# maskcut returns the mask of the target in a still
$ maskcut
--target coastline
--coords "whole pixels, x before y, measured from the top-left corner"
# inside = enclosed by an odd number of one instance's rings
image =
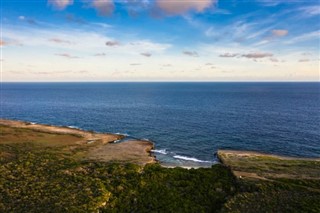
[[[115,143],[115,142],[125,138],[125,135],[109,133],[98,133],[91,131],[87,131],[79,129],[69,127],[61,126],[56,126],[44,124],[40,124],[23,121],[16,120],[0,119],[0,125],[15,128],[19,128],[26,129],[38,132],[53,134],[64,135],[70,135],[75,136],[80,138],[71,145],[73,146],[79,146],[86,149],[86,153],[81,155],[85,157],[83,159],[91,160],[95,160],[105,162],[129,162],[141,165],[158,162],[157,161],[150,151],[154,148],[154,144],[152,142],[143,140],[130,140],[123,142],[119,143]]]
[[[41,124],[18,120],[0,119],[0,125],[16,128],[22,128],[44,133],[55,134],[65,134],[79,137],[79,139],[73,144],[79,146],[84,146],[89,147],[86,153],[85,158],[88,160],[95,160],[105,162],[128,162],[140,165],[146,165],[146,164],[159,162],[162,167],[167,168],[172,168],[179,167],[187,169],[193,169],[202,168],[201,166],[187,165],[178,165],[167,163],[161,164],[152,151],[156,145],[153,142],[145,140],[132,139],[121,142],[117,142],[126,138],[126,135],[115,133],[97,133],[93,131],[88,131],[76,128],[65,126],[57,126],[45,124]],[[237,150],[218,150],[216,153],[218,161],[212,165],[219,163],[231,167],[229,162],[240,161],[244,159],[263,158],[268,158],[276,160],[291,161],[320,161],[320,158],[307,158],[283,156],[279,155],[263,153],[264,152]]]
[[[313,212],[320,208],[319,204],[320,192],[320,159],[313,160],[279,156],[249,151],[219,150],[217,154],[221,162],[208,167],[174,167],[159,164],[154,157],[150,157],[150,151],[155,145],[149,141],[137,140],[113,142],[117,137],[111,134],[96,133],[62,127],[55,127],[18,121],[6,121],[0,120],[0,177],[1,181],[0,188],[0,208],[0,212],[24,212],[28,210],[47,212],[49,208],[56,212],[84,211],[93,212],[115,211],[120,212],[131,210],[137,212],[141,211],[149,212],[155,209],[160,209],[164,212],[234,212],[248,212],[252,209],[262,212],[271,212],[278,208],[281,213],[285,205],[285,212],[293,212],[297,209],[301,212]],[[89,142],[86,137],[97,139]],[[182,211],[181,206],[185,207]]]

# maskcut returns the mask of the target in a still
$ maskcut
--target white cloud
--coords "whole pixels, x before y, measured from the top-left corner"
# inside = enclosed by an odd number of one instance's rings
[[[240,56],[243,57],[251,59],[256,59],[261,58],[272,57],[273,55],[272,53],[256,52],[253,53],[243,54]]]
[[[276,30],[272,30],[272,35],[278,37],[282,37],[287,35],[288,34],[288,30],[280,29],[274,29]]]
[[[63,10],[64,9],[68,6],[73,4],[73,0],[48,0],[48,4],[53,6],[55,8],[59,10]]]
[[[213,5],[216,1],[217,0],[202,0],[198,1],[192,0],[171,0],[156,0],[156,3],[159,8],[165,12],[170,15],[180,15],[192,10],[197,12],[201,12]]]
[[[114,11],[115,7],[113,0],[93,0],[92,5],[98,12],[99,15],[102,16],[108,16],[112,15],[113,11]]]

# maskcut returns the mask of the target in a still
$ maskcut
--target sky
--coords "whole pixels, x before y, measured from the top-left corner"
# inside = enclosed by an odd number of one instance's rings
[[[320,81],[320,0],[314,0],[120,0],[1,0],[1,82],[47,82],[144,81]]]

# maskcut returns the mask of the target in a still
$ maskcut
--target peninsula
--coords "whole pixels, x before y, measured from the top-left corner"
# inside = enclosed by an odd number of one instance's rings
[[[82,157],[82,160],[87,159],[102,161],[112,161],[132,163],[142,165],[155,162],[155,158],[151,156],[150,150],[154,147],[153,142],[142,140],[130,140],[119,143],[116,143],[125,137],[125,136],[117,134],[107,133],[98,133],[91,131],[86,131],[74,128],[39,124],[28,122],[10,120],[0,119],[0,125],[2,126],[1,133],[2,137],[9,137],[7,138],[3,138],[3,143],[12,143],[12,139],[16,142],[21,142],[30,141],[42,146],[61,147],[65,150],[73,150],[78,149],[82,151],[76,154],[76,156]],[[14,137],[11,132],[18,132]]]

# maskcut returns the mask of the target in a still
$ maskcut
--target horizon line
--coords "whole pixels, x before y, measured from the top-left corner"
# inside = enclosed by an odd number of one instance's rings
[[[0,84],[5,83],[320,83],[320,80],[316,81],[1,81]]]

